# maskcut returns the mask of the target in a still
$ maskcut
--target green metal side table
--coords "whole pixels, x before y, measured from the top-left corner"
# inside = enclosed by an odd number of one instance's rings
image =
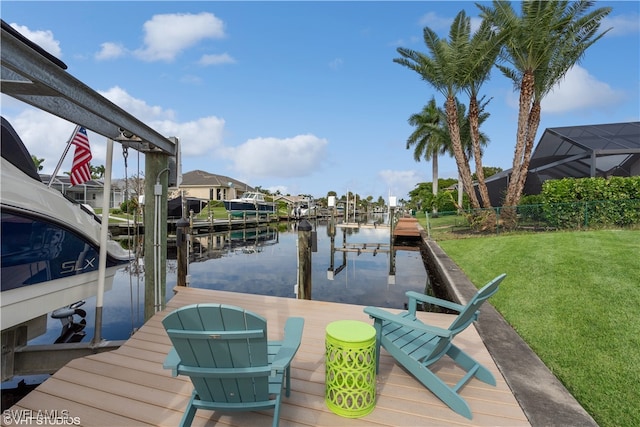
[[[325,400],[329,409],[338,415],[349,418],[361,417],[371,412],[375,406],[376,385],[375,358],[375,327],[363,322],[350,320],[342,320],[330,323],[326,328],[326,348],[325,357],[326,379]]]

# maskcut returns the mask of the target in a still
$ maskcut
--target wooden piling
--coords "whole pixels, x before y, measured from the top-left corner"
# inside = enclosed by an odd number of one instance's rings
[[[186,219],[182,218],[177,222],[176,231],[177,263],[177,286],[187,286],[188,255],[188,247],[189,223]]]
[[[311,300],[312,280],[311,232],[312,228],[311,224],[305,219],[302,219],[298,225],[298,283],[297,281],[298,289],[297,299],[302,299]]]

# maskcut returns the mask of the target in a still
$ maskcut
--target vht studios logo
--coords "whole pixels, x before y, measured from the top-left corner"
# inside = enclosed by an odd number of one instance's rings
[[[80,425],[80,417],[71,417],[68,410],[37,410],[21,409],[19,410],[5,410],[3,413],[3,423],[6,425],[31,425],[54,426],[65,426]]]

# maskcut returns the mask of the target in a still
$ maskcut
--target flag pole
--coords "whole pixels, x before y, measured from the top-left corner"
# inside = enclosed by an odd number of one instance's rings
[[[106,274],[107,248],[109,219],[109,215],[112,167],[113,151],[113,140],[108,137],[107,142],[106,165],[104,177],[102,213],[99,253],[98,286],[96,302],[94,337],[92,341],[93,346],[99,346],[102,340],[102,316]]]
[[[76,125],[76,126],[74,130],[69,138],[65,149],[55,169],[50,178],[49,182],[48,187],[52,187],[51,186],[69,150],[75,135],[79,130],[80,129],[80,125]]]

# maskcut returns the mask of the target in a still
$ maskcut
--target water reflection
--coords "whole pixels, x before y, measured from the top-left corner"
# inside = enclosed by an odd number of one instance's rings
[[[408,289],[424,293],[427,277],[420,251],[390,251],[389,228],[333,228],[325,224],[316,224],[315,229],[318,236],[318,250],[312,254],[312,279],[313,299],[317,300],[396,308],[402,308],[406,299],[404,294]],[[226,249],[215,248],[209,252],[220,255],[217,259],[189,264],[192,287],[295,298],[294,288],[297,280],[297,260],[295,223],[291,223],[288,228],[278,231],[277,244],[269,245],[269,241],[246,240],[249,245],[238,251],[238,246],[229,245]],[[201,238],[194,235],[194,247],[203,247],[211,244],[211,240],[198,242]],[[395,284],[389,282],[389,272],[395,272]],[[392,260],[391,252],[395,257],[395,266]]]
[[[312,277],[313,299],[317,300],[394,308],[403,308],[406,301],[405,292],[411,290],[423,293],[428,292],[428,276],[419,250],[402,250],[390,249],[389,228],[332,228],[325,224],[313,224],[317,235],[317,252],[312,253]],[[189,274],[191,287],[296,298],[294,291],[297,279],[297,236],[296,223],[284,223],[253,229],[191,236]],[[112,290],[105,294],[103,314],[103,338],[108,339],[127,339],[133,330],[142,325],[144,309],[144,281],[143,262],[117,272]],[[167,254],[167,299],[171,298],[176,281],[175,249]],[[61,327],[59,320],[49,319],[48,333],[30,342],[35,344],[52,343],[59,335]],[[92,338],[95,312],[95,298],[89,298],[83,307],[87,312],[87,341]],[[394,280],[390,280],[390,273],[395,273]]]

